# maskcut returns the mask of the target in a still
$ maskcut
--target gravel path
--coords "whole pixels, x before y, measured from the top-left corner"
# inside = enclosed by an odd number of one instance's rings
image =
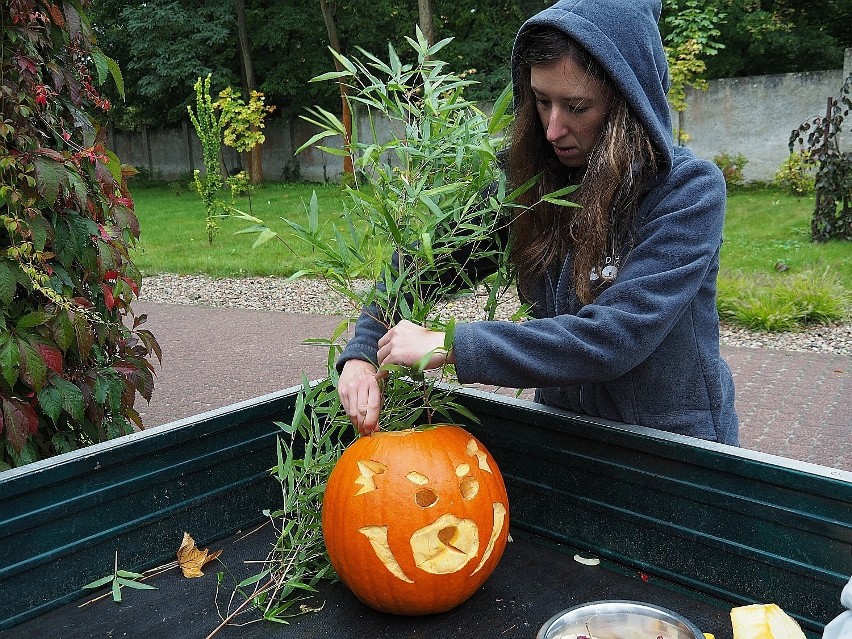
[[[346,300],[330,289],[322,281],[305,279],[290,281],[279,278],[215,279],[203,276],[181,276],[166,274],[144,278],[140,297],[144,301],[212,307],[228,307],[324,315],[340,315],[353,314],[353,310]],[[721,338],[723,345],[756,348],[768,348],[802,352],[837,354],[852,356],[852,323],[837,326],[818,326],[799,332],[772,333],[751,331],[730,325],[722,325]],[[474,294],[450,302],[440,313],[465,321],[481,319],[482,300]],[[501,305],[498,318],[507,319],[517,307],[517,298],[508,294]]]

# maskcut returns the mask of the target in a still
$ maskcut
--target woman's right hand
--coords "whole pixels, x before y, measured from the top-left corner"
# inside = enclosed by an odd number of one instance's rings
[[[353,424],[362,435],[368,435],[379,430],[378,421],[382,400],[382,393],[376,375],[377,369],[372,363],[356,359],[352,359],[345,362],[340,375],[337,389],[343,407]]]

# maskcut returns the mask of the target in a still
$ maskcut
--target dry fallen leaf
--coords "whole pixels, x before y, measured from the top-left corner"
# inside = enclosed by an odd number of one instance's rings
[[[207,549],[201,550],[197,548],[194,539],[185,531],[184,536],[180,547],[177,552],[178,563],[185,578],[194,578],[203,576],[201,569],[205,564],[217,558],[222,553],[221,549],[211,553]]]

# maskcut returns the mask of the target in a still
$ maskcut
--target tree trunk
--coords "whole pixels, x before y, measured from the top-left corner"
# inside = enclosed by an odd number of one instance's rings
[[[431,0],[418,0],[419,18],[419,26],[426,40],[430,46],[434,44],[434,32],[432,12]]]
[[[256,86],[247,30],[244,0],[232,0],[236,11],[238,33],[242,64],[242,77],[249,99]],[[259,184],[263,182],[263,175],[261,145],[256,145],[245,154],[244,161],[248,168],[251,184]]]
[[[341,120],[344,127],[344,136],[343,145],[347,153],[344,157],[344,173],[350,175],[354,173],[349,144],[351,139],[352,124],[351,119],[351,113],[347,97],[347,87],[342,77],[339,81],[339,88],[341,97],[342,109],[342,116]],[[328,35],[331,48],[336,52],[342,54],[334,17],[328,4],[327,0],[319,0]],[[341,71],[341,66],[335,58],[335,64],[336,70]]]

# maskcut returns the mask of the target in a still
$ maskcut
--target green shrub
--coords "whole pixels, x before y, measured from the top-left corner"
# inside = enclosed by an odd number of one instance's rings
[[[734,156],[727,153],[722,153],[713,158],[714,163],[720,168],[724,176],[727,187],[738,186],[744,183],[744,179],[743,170],[748,162],[747,158],[742,154],[738,154]]]
[[[149,401],[154,387],[152,368],[146,358],[160,349],[152,334],[139,328],[145,317],[134,317],[129,303],[138,293],[141,277],[127,253],[139,235],[139,226],[125,180],[130,171],[104,146],[105,134],[96,117],[109,112],[111,105],[94,86],[111,73],[121,91],[123,83],[116,64],[95,46],[91,24],[80,8],[89,2],[56,4],[33,0],[2,4],[0,56],[0,137],[4,149],[0,156],[0,417],[0,470],[125,434],[143,426],[134,405],[137,392]]]
[[[793,196],[799,197],[813,193],[815,188],[815,178],[813,174],[815,165],[808,151],[792,152],[781,165],[774,178],[773,185],[781,189],[786,193]]]
[[[751,329],[778,332],[799,330],[813,324],[829,325],[847,319],[852,309],[852,295],[844,288],[836,275],[827,270],[822,272],[809,271],[775,277],[750,273],[723,274],[718,281],[718,309],[721,319]]]

